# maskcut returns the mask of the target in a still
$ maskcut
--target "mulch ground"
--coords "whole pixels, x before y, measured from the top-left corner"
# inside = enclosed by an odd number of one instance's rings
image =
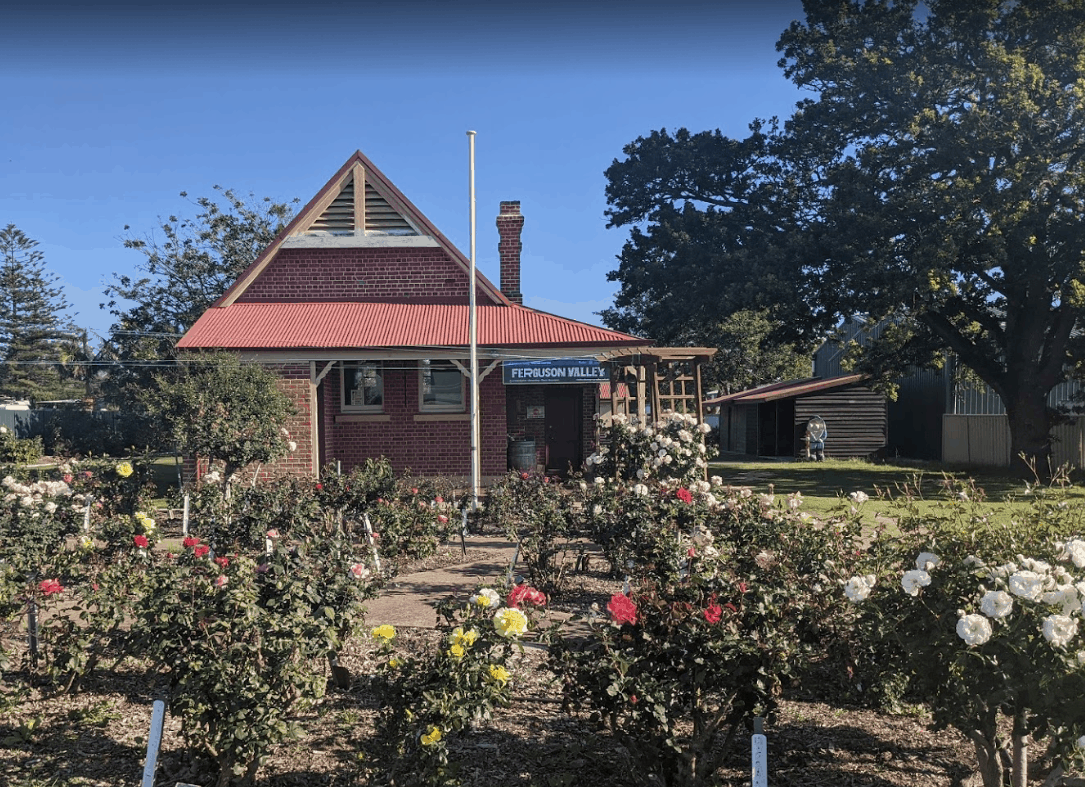
[[[137,664],[130,661],[97,673],[77,696],[51,695],[44,686],[28,688],[25,674],[8,673],[0,684],[0,784],[21,787],[113,787],[140,784],[152,705],[158,687]],[[779,718],[767,728],[770,784],[809,787],[934,787],[960,785],[971,774],[972,747],[953,731],[929,732],[925,715],[891,715],[826,701],[816,685],[784,699]],[[517,673],[512,705],[452,743],[454,756],[463,763],[461,778],[467,787],[635,785],[624,748],[607,732],[583,717],[564,712],[541,650],[529,648]],[[306,732],[304,739],[277,747],[260,773],[260,783],[269,787],[364,785],[361,754],[378,710],[367,680],[375,664],[370,641],[360,637],[339,659],[354,677],[348,689],[331,688],[318,708],[298,719]],[[157,784],[172,787],[179,782],[208,786],[211,780],[186,758],[177,720],[167,717]],[[587,571],[572,575],[569,593],[555,605],[571,611],[602,603],[619,588],[596,563]],[[734,746],[720,776],[720,785],[749,785],[751,781],[748,739]],[[438,635],[432,629],[401,629],[396,644],[422,649],[430,647]],[[465,559],[456,543],[413,569],[426,569],[457,564]]]

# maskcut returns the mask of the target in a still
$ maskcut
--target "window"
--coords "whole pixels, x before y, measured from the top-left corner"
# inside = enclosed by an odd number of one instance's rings
[[[420,364],[420,411],[441,412],[463,412],[465,408],[465,392],[464,377],[456,366],[451,361],[437,360],[423,360]]]
[[[360,361],[343,361],[341,365],[341,393],[342,411],[347,412],[383,412],[383,370],[380,362]]]

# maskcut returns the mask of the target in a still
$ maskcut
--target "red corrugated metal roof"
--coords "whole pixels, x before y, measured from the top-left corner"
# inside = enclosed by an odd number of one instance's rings
[[[776,383],[704,401],[704,406],[713,406],[725,404],[741,404],[767,402],[849,385],[868,379],[868,375],[854,374],[845,376],[826,378],[809,378]]]
[[[225,307],[212,307],[202,315],[176,346],[182,349],[326,349],[465,346],[469,343],[467,304],[424,304],[360,302],[283,303],[235,303]],[[650,341],[523,307],[479,305],[479,346],[607,346],[650,345]]]

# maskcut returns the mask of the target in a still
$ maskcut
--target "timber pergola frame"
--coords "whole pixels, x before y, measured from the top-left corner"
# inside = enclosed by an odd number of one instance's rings
[[[616,349],[596,357],[609,369],[611,414],[618,414],[620,401],[624,403],[625,414],[629,416],[630,405],[636,401],[638,413],[643,417],[647,411],[643,404],[648,404],[653,420],[657,420],[667,411],[695,414],[698,425],[704,422],[702,379],[701,367],[717,352],[716,348],[700,347],[663,347],[635,348]],[[620,400],[618,396],[618,384],[625,384],[630,394]]]

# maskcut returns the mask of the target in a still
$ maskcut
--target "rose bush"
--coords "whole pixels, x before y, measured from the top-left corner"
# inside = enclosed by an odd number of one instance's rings
[[[1084,540],[1071,534],[1084,532],[1081,506],[1071,505],[1055,490],[1033,487],[1028,492],[1034,502],[1026,515],[1015,517],[1009,526],[994,524],[997,512],[974,486],[951,485],[937,513],[919,515],[912,501],[900,500],[897,535],[880,529],[855,574],[843,587],[851,604],[856,636],[850,638],[859,681],[876,700],[917,700],[930,705],[936,727],[955,726],[975,744],[978,770],[986,787],[1000,787],[1006,778],[1004,762],[1012,762],[1012,784],[1025,785],[1028,761],[1027,740],[1047,743],[1050,754],[1064,763],[1081,762],[1082,752],[1075,743],[1085,730],[1085,706],[1077,699],[1085,694],[1085,647],[1079,624],[1085,599]],[[1013,728],[1010,742],[1001,739],[999,719],[1008,717]]]
[[[368,742],[366,762],[372,762],[373,775],[396,784],[456,784],[458,765],[450,756],[449,739],[482,720],[491,718],[494,708],[508,704],[514,678],[516,657],[523,652],[522,638],[532,627],[546,596],[534,588],[519,585],[505,598],[492,587],[481,588],[464,603],[453,599],[438,604],[440,643],[435,650],[417,656],[399,652],[394,645],[394,631],[390,625],[371,633],[383,642],[379,688],[383,709],[373,738]]]
[[[715,448],[706,445],[705,437],[712,429],[705,424],[698,424],[692,414],[666,412],[658,422],[642,422],[636,418],[620,414],[602,419],[597,450],[585,460],[585,475],[609,477],[631,482],[646,482],[650,480],[666,480],[681,486],[689,486],[692,482],[704,478],[708,460],[715,454]]]
[[[672,488],[649,482],[644,492],[626,483],[589,484],[585,510],[604,509],[589,515],[609,525],[608,553],[626,561],[629,592],[613,595],[606,607],[586,620],[590,634],[556,634],[550,664],[562,677],[566,701],[609,726],[623,744],[631,778],[653,784],[709,784],[734,738],[753,715],[773,715],[784,682],[801,675],[807,657],[823,653],[827,642],[840,635],[833,622],[844,603],[825,591],[844,580],[854,558],[860,528],[853,519],[811,527],[801,513],[770,498],[711,484]]]

